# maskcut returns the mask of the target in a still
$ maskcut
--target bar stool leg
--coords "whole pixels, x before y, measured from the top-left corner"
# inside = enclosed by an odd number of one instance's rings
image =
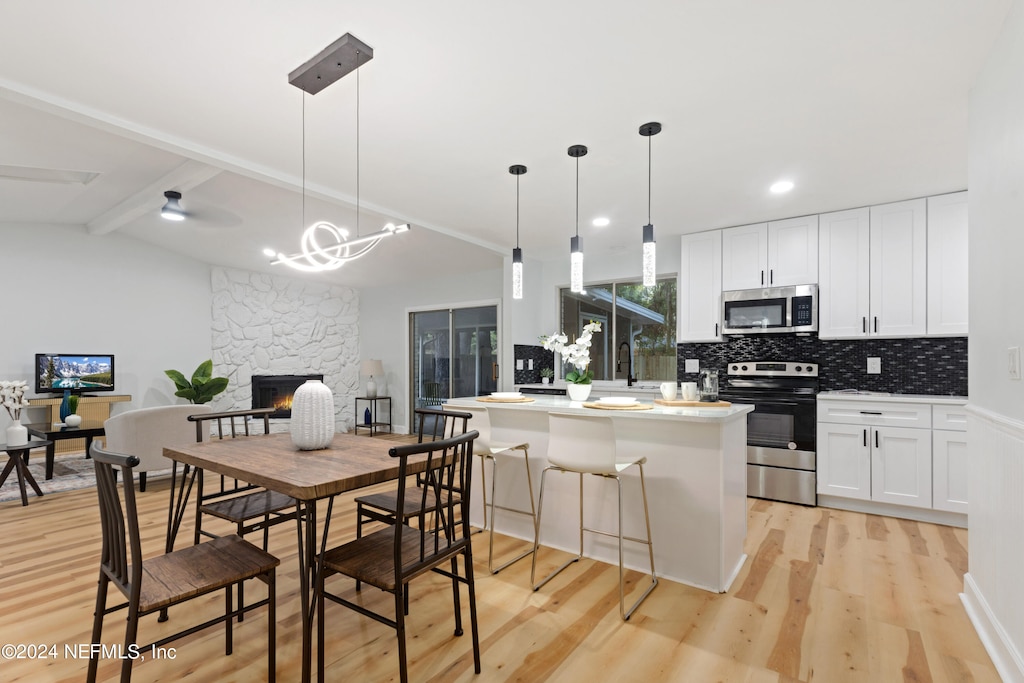
[[[521,559],[535,552],[537,533],[537,513],[534,502],[531,473],[530,472],[527,447],[522,447],[514,450],[522,450],[526,472],[530,505],[530,511],[500,506],[496,506],[496,488],[498,465],[496,458],[489,456],[492,462],[491,507],[491,517],[488,562],[488,569],[492,574],[496,574]],[[530,514],[534,529],[534,545],[530,548],[495,568],[493,566],[494,536],[494,528],[496,516],[496,508],[524,515]]]
[[[580,542],[578,554],[564,563],[553,571],[539,583],[535,582],[535,574],[539,544],[539,530],[541,523],[545,483],[548,472],[552,470],[563,472],[569,471],[558,467],[550,465],[543,470],[538,504],[536,540],[534,546],[531,574],[531,584],[534,591],[538,590],[542,587],[556,575],[571,564],[582,559],[583,543],[583,474],[578,472],[580,497],[579,502],[579,536]]]

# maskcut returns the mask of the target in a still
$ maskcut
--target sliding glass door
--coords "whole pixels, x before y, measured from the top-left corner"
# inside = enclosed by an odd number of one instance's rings
[[[484,395],[497,389],[499,352],[497,329],[497,305],[443,309],[410,313],[411,408],[439,405],[451,397]]]

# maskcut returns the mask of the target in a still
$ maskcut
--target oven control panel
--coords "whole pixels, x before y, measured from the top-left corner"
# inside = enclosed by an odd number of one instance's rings
[[[742,362],[729,362],[727,368],[728,375],[743,376],[768,377],[818,377],[818,367],[817,363],[801,362],[755,361],[744,361]]]

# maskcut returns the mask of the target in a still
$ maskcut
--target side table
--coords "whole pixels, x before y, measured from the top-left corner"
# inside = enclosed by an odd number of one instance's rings
[[[354,432],[358,434],[359,429],[369,429],[371,437],[385,426],[390,434],[392,431],[392,422],[391,397],[387,396],[380,396],[376,397],[355,397],[355,425]],[[387,401],[387,422],[383,421],[378,412],[378,403]],[[361,413],[360,406],[361,401],[369,404]],[[366,419],[366,410],[370,410],[370,418],[368,423]]]
[[[43,440],[28,441],[28,443],[17,446],[0,445],[0,450],[6,451],[9,461],[0,475],[0,487],[7,480],[12,470],[16,471],[23,506],[27,506],[28,502],[25,484],[28,483],[39,497],[43,496],[41,489],[29,470],[27,463],[30,449],[44,447],[48,448],[53,445],[53,441]]]

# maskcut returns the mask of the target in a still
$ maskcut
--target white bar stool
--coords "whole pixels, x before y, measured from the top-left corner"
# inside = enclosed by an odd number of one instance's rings
[[[529,444],[525,442],[512,443],[508,442],[493,442],[492,437],[492,417],[500,421],[501,411],[490,412],[485,406],[450,406],[444,405],[446,409],[463,411],[473,414],[472,427],[480,433],[474,444],[474,452],[481,457],[481,479],[483,496],[484,530],[488,527],[488,507],[490,507],[488,567],[491,574],[496,574],[508,566],[534,552],[536,545],[537,521],[529,462]],[[534,543],[532,547],[497,567],[493,567],[494,526],[496,509],[522,515],[529,516],[534,529]],[[522,459],[526,472],[530,509],[526,510],[496,504],[496,490],[498,467],[497,455],[518,458],[518,452],[522,453]],[[486,460],[492,461],[492,474],[490,502],[488,504],[486,478]]]
[[[613,419],[607,416],[568,414],[551,412],[549,416],[548,465],[542,473],[537,519],[538,532],[531,571],[531,584],[535,592],[569,565],[583,558],[583,531],[618,538],[620,613],[623,620],[627,620],[659,582],[655,573],[653,549],[643,468],[646,458],[618,459]],[[539,583],[535,582],[535,574],[539,544],[539,531],[543,509],[545,481],[550,470],[579,474],[580,500],[579,534],[580,542],[579,553],[556,569]],[[618,531],[614,533],[585,527],[583,523],[583,474],[590,474],[615,480],[617,485]],[[622,536],[622,485],[620,473],[627,468],[636,465],[639,469],[647,539]],[[623,540],[647,545],[649,553],[651,584],[627,611],[625,607],[625,592],[623,554]]]

